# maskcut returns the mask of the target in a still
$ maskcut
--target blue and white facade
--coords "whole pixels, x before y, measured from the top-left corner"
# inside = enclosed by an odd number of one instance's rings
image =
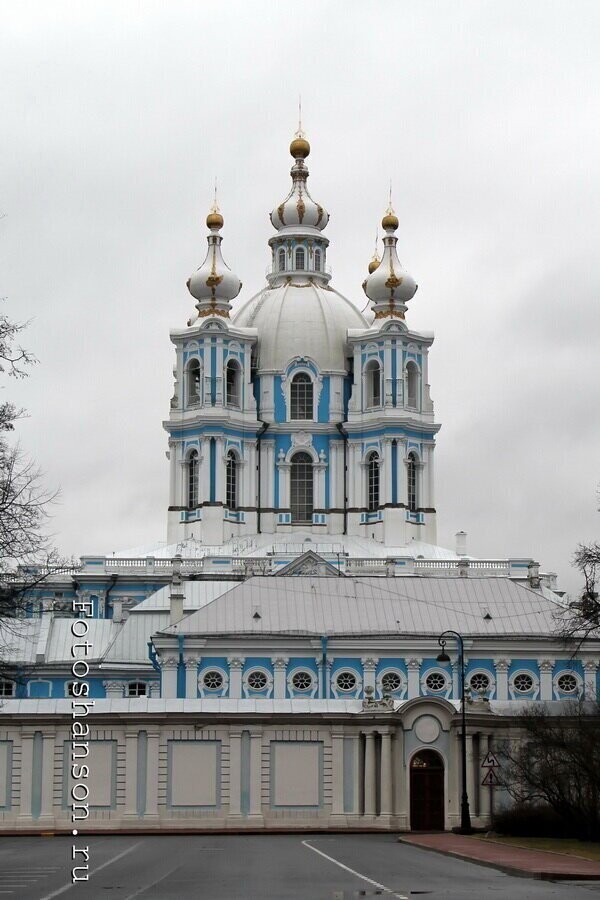
[[[95,829],[352,828],[406,829],[451,827],[459,822],[458,712],[461,694],[457,652],[448,644],[450,662],[439,662],[438,636],[448,628],[464,636],[467,698],[467,784],[474,824],[489,825],[492,794],[481,786],[481,763],[499,735],[509,733],[525,703],[544,702],[559,713],[569,701],[595,702],[600,695],[600,641],[591,639],[570,648],[556,635],[563,603],[554,578],[529,557],[478,560],[468,554],[463,531],[453,551],[437,546],[434,471],[436,425],[429,388],[428,355],[434,336],[411,330],[405,317],[418,287],[396,255],[398,220],[390,206],[383,219],[383,253],[371,260],[361,295],[348,300],[333,288],[326,228],[330,215],[307,191],[309,143],[300,133],[292,142],[292,189],[272,212],[266,284],[245,299],[240,280],[225,264],[221,251],[223,218],[216,205],[209,212],[207,257],[187,283],[195,305],[187,323],[170,332],[175,349],[174,390],[167,421],[169,470],[167,541],[118,553],[85,556],[72,570],[53,574],[29,592],[27,611],[3,652],[4,670],[0,678],[0,830],[70,830],[68,752],[74,692],[72,620],[86,609],[90,819]],[[431,767],[436,789],[424,791],[421,774]]]

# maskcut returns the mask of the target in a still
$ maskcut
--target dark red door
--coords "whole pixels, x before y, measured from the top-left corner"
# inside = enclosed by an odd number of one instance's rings
[[[443,761],[439,754],[432,750],[423,750],[416,754],[411,761],[410,778],[410,820],[411,830],[423,831],[438,830],[444,830],[444,770]]]

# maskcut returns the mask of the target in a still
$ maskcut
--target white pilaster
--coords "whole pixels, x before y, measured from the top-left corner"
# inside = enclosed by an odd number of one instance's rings
[[[343,731],[332,731],[331,735],[332,747],[332,816],[339,816],[344,814],[344,770],[343,747],[344,735]]]
[[[195,656],[189,656],[184,653],[185,679],[185,696],[189,699],[196,699],[198,695],[198,668],[199,658]]]
[[[393,809],[392,746],[391,735],[389,731],[381,731],[381,780],[380,803],[380,816],[389,816],[393,814]]]
[[[162,681],[161,697],[164,699],[170,699],[177,698],[177,683],[178,661],[177,657],[160,658]]]
[[[549,701],[553,699],[553,694],[552,677],[555,660],[553,659],[543,659],[539,661],[540,679],[540,700],[545,701]]]
[[[242,696],[242,672],[245,661],[245,657],[228,657],[228,661],[230,670],[229,697],[233,699],[240,699]]]
[[[406,660],[408,675],[408,682],[407,699],[411,699],[420,695],[420,681],[419,679],[420,667],[422,663],[422,658],[411,658]]]
[[[597,700],[597,678],[598,662],[594,660],[586,660],[583,665],[584,671],[584,695],[586,700]]]
[[[512,660],[504,658],[499,658],[494,660],[494,664],[496,669],[496,692],[498,700],[508,700],[508,671]]]
[[[365,817],[374,817],[376,809],[376,770],[374,733],[371,731],[365,732],[365,753],[364,776],[364,813]]]
[[[147,731],[147,752],[146,785],[145,812],[144,818],[158,818],[158,784],[159,762],[159,731]]]
[[[286,695],[286,669],[289,661],[288,657],[279,657],[272,657],[271,660],[274,670],[274,676],[273,697],[276,699],[283,699]]]

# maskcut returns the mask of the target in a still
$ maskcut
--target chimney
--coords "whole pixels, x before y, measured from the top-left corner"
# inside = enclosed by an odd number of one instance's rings
[[[115,598],[112,603],[113,613],[112,620],[116,623],[120,623],[124,621],[123,610],[123,602],[122,598]]]
[[[539,573],[539,563],[534,561],[530,561],[528,565],[528,579],[530,587],[535,590],[539,590],[541,583]]]
[[[177,554],[172,560],[172,577],[170,599],[170,626],[183,619],[183,606],[184,596],[181,579],[181,566],[182,560],[181,555]]]
[[[467,555],[467,533],[463,531],[458,531],[455,536],[455,551],[458,557],[463,557]]]

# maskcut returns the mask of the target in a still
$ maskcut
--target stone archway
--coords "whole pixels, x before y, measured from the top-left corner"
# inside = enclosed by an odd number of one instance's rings
[[[412,831],[421,831],[444,830],[445,822],[444,783],[444,762],[439,753],[430,749],[421,749],[413,757],[410,764],[410,825]]]

